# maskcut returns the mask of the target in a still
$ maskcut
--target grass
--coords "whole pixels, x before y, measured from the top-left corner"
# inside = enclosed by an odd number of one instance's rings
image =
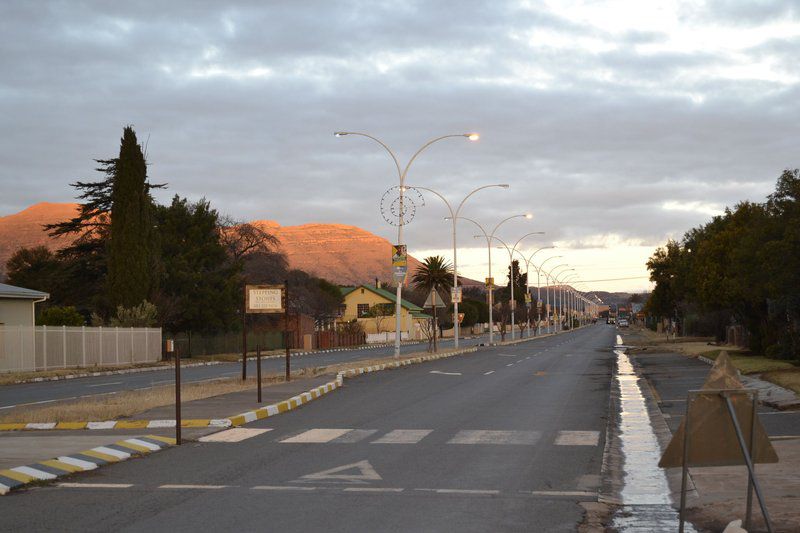
[[[130,369],[155,367],[166,366],[171,366],[172,362],[161,361],[149,363],[141,363],[125,365],[103,366],[81,367],[40,371],[19,372],[5,373],[0,374],[0,385],[14,384],[22,381],[26,381],[38,378],[48,378],[95,372],[100,372]],[[190,361],[182,362],[189,365]]]
[[[16,407],[0,415],[0,423],[98,421],[128,418],[153,408],[174,404],[174,386],[168,385],[135,391],[127,391],[119,393],[42,405]],[[182,402],[185,402],[250,390],[256,386],[256,379],[248,379],[245,383],[236,378],[226,378],[182,385],[181,391]],[[327,366],[300,369],[292,372],[293,379],[313,377],[326,374],[334,375],[338,372],[349,369],[395,362],[394,357],[389,357],[361,360]],[[281,383],[285,380],[283,374],[271,374],[262,378],[262,383],[267,385]],[[422,352],[404,355],[401,359],[408,359],[428,354]],[[440,355],[453,350],[441,350]]]
[[[762,356],[754,355],[749,352],[734,352],[724,349],[717,349],[699,353],[698,355],[715,360],[723,350],[728,352],[735,367],[743,374],[755,374],[790,370],[795,371],[799,369],[790,362],[786,361],[771,359]]]
[[[798,394],[800,394],[800,369],[796,368],[792,370],[787,370],[767,372],[759,376],[764,380],[769,381],[780,386],[793,391]]]

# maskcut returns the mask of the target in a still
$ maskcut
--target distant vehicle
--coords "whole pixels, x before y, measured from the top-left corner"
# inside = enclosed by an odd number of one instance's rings
[[[615,318],[613,317],[608,317],[607,320],[607,324],[615,324]]]
[[[618,323],[618,327],[623,328],[623,327],[627,328],[629,325],[628,320],[626,319],[620,319]]]

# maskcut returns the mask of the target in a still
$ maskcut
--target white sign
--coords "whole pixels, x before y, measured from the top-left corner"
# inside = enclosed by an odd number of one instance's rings
[[[280,313],[284,311],[283,304],[283,288],[280,286],[252,286],[248,285],[246,295],[246,305],[248,313]]]
[[[451,288],[451,302],[456,303],[461,303],[462,301],[462,290],[461,286],[456,288]]]

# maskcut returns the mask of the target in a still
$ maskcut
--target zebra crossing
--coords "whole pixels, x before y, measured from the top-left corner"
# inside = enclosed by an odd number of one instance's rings
[[[374,445],[412,445],[423,443],[437,434],[441,434],[444,430],[420,429],[398,429],[388,430],[347,428],[312,428],[271,439],[275,443],[291,445],[310,444],[352,444],[364,442]],[[470,430],[449,431],[443,440],[447,445],[494,445],[531,446],[539,444],[545,437],[552,445],[571,447],[595,447],[600,445],[600,432],[583,430],[563,430],[555,432],[546,432],[531,430]],[[264,434],[263,430],[246,435],[242,434],[240,428],[234,428],[200,438],[201,442],[234,443]]]

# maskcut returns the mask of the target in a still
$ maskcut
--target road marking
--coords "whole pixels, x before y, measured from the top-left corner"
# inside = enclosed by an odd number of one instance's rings
[[[533,374],[536,376],[545,376],[546,374],[546,372],[544,371],[538,371]]]
[[[597,492],[581,491],[520,491],[521,493],[534,495],[537,496],[546,496],[567,497],[590,498],[597,498]]]
[[[497,354],[498,356],[505,357],[517,357],[517,355],[511,354]]]
[[[262,490],[285,491],[312,491],[316,490],[316,487],[292,486],[254,486],[251,490]]]
[[[348,432],[341,436],[334,439],[329,442],[336,443],[355,443],[360,441],[370,436],[379,430],[373,429],[355,429]]]
[[[341,466],[310,474],[304,475],[295,482],[305,482],[305,480],[317,481],[326,480],[331,480],[336,482],[353,483],[365,483],[368,481],[373,481],[382,480],[381,476],[377,473],[368,460],[363,460],[358,462]],[[358,473],[344,474],[349,471],[357,471]]]
[[[489,430],[461,430],[452,438],[448,442],[448,444],[488,444],[511,445],[533,445],[538,441],[541,435],[539,431],[490,430]]]
[[[513,366],[513,363],[509,363],[511,364],[507,364],[506,367],[510,367]]]
[[[469,494],[492,495],[496,495],[501,492],[498,490],[489,490],[467,489],[433,489],[436,493],[445,494]],[[429,489],[415,489],[418,490],[431,490]]]
[[[201,442],[221,442],[232,443],[239,442],[257,436],[272,430],[271,429],[239,428],[233,428],[224,431],[204,436],[198,439]]]
[[[372,442],[372,444],[415,444],[432,432],[431,430],[405,429],[403,430],[395,430],[391,431],[380,438]]]
[[[114,382],[104,383],[98,384],[86,385],[87,388],[99,387],[116,385],[124,383],[121,381],[117,381],[119,382]]]
[[[578,446],[597,446],[599,442],[599,431],[559,431],[555,441],[555,445]]]
[[[348,429],[311,429],[300,434],[280,441],[282,443],[326,443],[343,435],[352,430]]]
[[[157,487],[160,489],[189,489],[210,490],[214,490],[226,488],[229,486],[225,485],[205,485],[183,484],[167,484]]]
[[[494,370],[486,372],[482,375],[489,375],[495,372]]]
[[[345,492],[387,492],[398,493],[403,491],[403,488],[383,488],[361,487],[350,487],[342,489]]]
[[[133,484],[125,484],[103,483],[74,483],[67,482],[63,483],[58,483],[56,486],[66,488],[97,488],[120,489],[129,488],[133,486]]]
[[[436,374],[454,376],[460,376],[463,374],[459,372],[444,372],[435,370],[428,373],[432,374]]]

